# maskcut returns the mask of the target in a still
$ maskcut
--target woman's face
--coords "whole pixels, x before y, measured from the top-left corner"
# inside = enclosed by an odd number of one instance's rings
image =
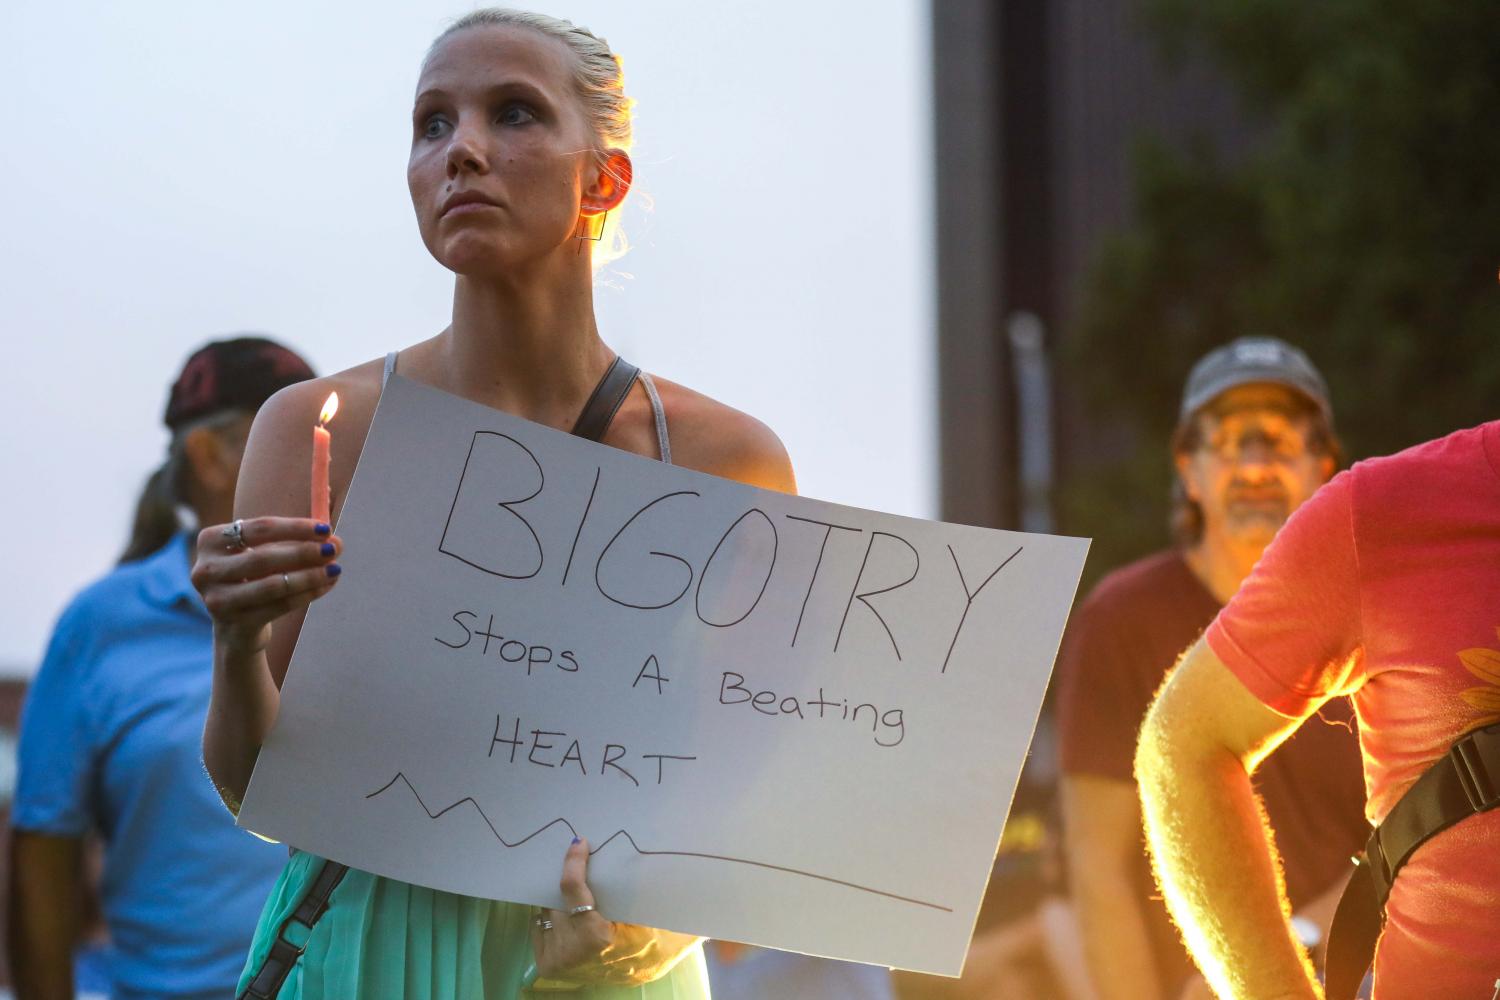
[[[457,273],[471,275],[503,272],[562,248],[574,235],[583,200],[598,180],[593,138],[573,85],[573,55],[564,43],[520,26],[476,26],[456,32],[440,42],[423,68],[415,99],[408,181],[423,241],[436,260]]]

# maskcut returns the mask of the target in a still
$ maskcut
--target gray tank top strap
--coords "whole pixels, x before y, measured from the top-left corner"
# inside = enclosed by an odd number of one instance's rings
[[[664,410],[658,392],[650,375],[643,370],[637,375],[647,393],[652,407],[659,446],[660,460],[668,464],[672,464],[670,441]]]
[[[663,406],[658,392],[649,374],[643,371],[637,375],[646,391],[652,407],[661,461],[672,464],[669,434]],[[381,386],[382,391],[396,369],[398,351],[391,351],[385,357]]]

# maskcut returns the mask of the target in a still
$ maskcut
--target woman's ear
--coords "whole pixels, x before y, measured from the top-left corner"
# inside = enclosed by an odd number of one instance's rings
[[[194,427],[183,440],[183,456],[187,461],[187,474],[189,478],[189,492],[221,493],[227,488],[234,489],[233,480],[225,481],[233,472],[225,461],[226,457],[222,439],[207,427]],[[198,496],[193,496],[193,501],[199,501]]]
[[[633,180],[633,164],[628,153],[619,149],[609,149],[604,152],[596,168],[593,181],[584,192],[581,204],[581,214],[585,216],[601,215],[618,207],[630,190]]]
[[[190,478],[189,490],[201,491],[210,496],[232,495],[236,485],[241,457],[239,449],[218,430],[208,427],[198,427],[188,433],[183,442],[183,451]],[[193,496],[194,502],[201,503],[204,498]]]

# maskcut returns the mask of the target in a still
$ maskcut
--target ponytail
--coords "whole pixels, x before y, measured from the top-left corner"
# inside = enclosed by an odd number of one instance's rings
[[[184,526],[178,510],[191,506],[192,471],[186,455],[186,440],[191,433],[201,428],[220,434],[247,415],[245,410],[228,408],[177,426],[170,441],[166,459],[147,479],[137,503],[130,539],[119,560],[120,564],[140,560],[161,548]]]
[[[168,457],[148,478],[137,502],[129,542],[118,561],[122,564],[143,559],[165,545],[181,527],[177,510],[180,501],[176,482],[181,464],[181,450],[174,438]]]

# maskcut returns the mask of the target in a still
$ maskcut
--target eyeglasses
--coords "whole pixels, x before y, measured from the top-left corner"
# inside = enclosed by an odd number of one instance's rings
[[[1220,428],[1206,438],[1200,447],[1201,451],[1208,452],[1225,461],[1239,463],[1251,458],[1282,463],[1293,462],[1305,456],[1311,450],[1307,434],[1295,428],[1271,430],[1260,427],[1249,427],[1236,432]]]

